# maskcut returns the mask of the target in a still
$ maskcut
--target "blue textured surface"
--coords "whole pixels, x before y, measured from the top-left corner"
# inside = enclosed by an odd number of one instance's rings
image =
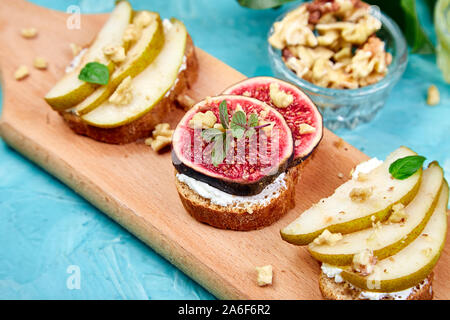
[[[0,298],[59,299],[210,299],[215,298],[153,251],[93,207],[57,180],[10,149],[0,139]],[[444,166],[446,177],[450,180],[450,86],[444,83],[441,75],[435,64],[435,57],[410,55],[408,67],[403,77],[392,93],[385,107],[371,123],[363,125],[352,131],[340,130],[338,134],[369,155],[383,158],[391,151],[401,145],[406,145],[433,160],[437,160]],[[266,35],[272,21],[280,14],[281,10],[254,11],[239,7],[235,0],[173,0],[145,1],[131,1],[135,9],[148,9],[160,12],[163,17],[174,16],[184,21],[197,45],[248,76],[271,75],[266,50]],[[37,4],[64,11],[69,5],[78,4],[84,13],[105,12],[112,8],[114,0],[65,0],[61,1],[35,0]],[[66,285],[68,275],[67,268],[71,265],[79,266],[81,274],[81,290],[69,290]],[[441,93],[441,104],[434,107],[428,107],[425,103],[427,86],[433,83],[437,85]],[[434,38],[431,22],[427,21],[427,32]],[[424,6],[420,4],[421,16],[425,17]]]

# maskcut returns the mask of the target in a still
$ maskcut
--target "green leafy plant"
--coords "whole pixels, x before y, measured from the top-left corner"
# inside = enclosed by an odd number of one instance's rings
[[[413,53],[420,53],[425,54],[434,52],[434,47],[422,27],[417,14],[416,4],[416,0],[366,0],[366,2],[372,5],[376,5],[385,13],[397,22],[404,34]],[[294,0],[237,0],[240,5],[246,7],[254,9],[265,9],[278,7]],[[425,0],[425,4],[429,7],[431,14],[433,9],[437,0]]]
[[[202,132],[202,138],[207,142],[213,142],[214,144],[211,153],[211,160],[214,166],[218,166],[218,164],[222,163],[225,158],[228,151],[232,144],[232,138],[240,139],[244,137],[251,137],[256,131],[256,130],[267,126],[271,124],[268,124],[259,125],[258,115],[253,113],[249,115],[248,120],[245,111],[240,111],[234,112],[231,121],[229,121],[229,114],[226,100],[223,100],[219,106],[219,117],[221,125],[225,129],[224,131],[214,128],[204,129]]]
[[[395,161],[390,165],[389,170],[390,174],[396,179],[403,180],[409,177],[419,170],[422,166],[426,158],[422,156],[406,156],[408,157],[401,158]]]
[[[78,78],[83,81],[96,84],[106,85],[109,81],[109,70],[107,66],[103,64],[96,62],[90,62],[85,65],[80,72]]]

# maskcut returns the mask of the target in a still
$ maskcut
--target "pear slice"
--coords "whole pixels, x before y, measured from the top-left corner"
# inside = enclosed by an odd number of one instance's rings
[[[72,71],[64,75],[62,79],[48,92],[44,98],[53,109],[60,111],[71,108],[79,103],[91,94],[99,85],[86,82],[78,79],[79,74],[82,68],[89,62],[97,61],[106,65],[111,73],[114,68],[114,63],[106,60],[103,53],[103,48],[108,45],[121,45],[123,35],[131,20],[133,13],[131,5],[126,1],[121,1],[116,6],[106,23],[100,31],[92,44],[85,53],[80,64]]]
[[[125,59],[114,71],[111,75],[109,83],[96,89],[93,93],[75,107],[74,112],[79,115],[85,114],[93,110],[108,98],[125,78],[129,76],[134,77],[145,69],[156,57],[162,49],[164,42],[164,33],[161,20],[159,14],[152,12],[147,12],[153,21],[142,30],[140,38],[136,42],[128,51]]]
[[[378,260],[384,259],[397,253],[417,238],[424,229],[436,206],[443,183],[443,169],[434,161],[424,172],[417,196],[403,209],[406,216],[404,223],[393,223],[389,222],[375,227],[344,235],[343,238],[333,245],[327,244],[318,245],[313,242],[309,243],[309,251],[314,258],[320,261],[333,265],[351,265],[354,255],[366,249],[371,249]]]
[[[366,179],[354,179],[346,182],[336,189],[334,194],[327,198],[321,200],[303,213],[294,221],[281,231],[281,236],[286,241],[298,245],[305,245],[310,243],[326,229],[331,232],[346,234],[371,227],[374,222],[386,220],[393,205],[398,203],[407,204],[412,200],[418,191],[422,175],[422,168],[408,178],[403,180],[394,179],[389,172],[389,166],[396,160],[408,156],[417,155],[413,151],[405,147],[401,147],[389,155],[385,161],[379,166],[367,174]],[[367,199],[359,201],[351,199],[350,194],[356,189],[372,191]]]
[[[378,262],[374,267],[374,273],[365,277],[358,273],[353,272],[350,267],[345,267],[341,275],[345,280],[355,286],[364,290],[379,292],[394,292],[404,290],[415,286],[424,280],[431,273],[439,258],[445,244],[447,229],[447,215],[446,211],[449,191],[447,182],[445,182],[442,189],[436,208],[424,230],[412,243],[396,254]]]
[[[183,62],[187,36],[187,32],[183,23],[175,19],[171,19],[170,24],[164,24],[165,42],[163,47],[160,53],[154,61],[142,72],[134,78],[131,83],[133,98],[130,104],[124,105],[116,105],[108,101],[103,102],[101,105],[90,112],[82,116],[82,120],[93,126],[107,128],[117,127],[131,122],[140,117],[152,109],[165,95],[171,88],[177,79],[179,70]]]

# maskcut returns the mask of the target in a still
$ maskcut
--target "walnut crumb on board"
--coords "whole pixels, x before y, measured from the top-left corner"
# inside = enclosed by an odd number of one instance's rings
[[[20,32],[22,37],[26,39],[31,39],[36,37],[38,33],[36,28],[30,27],[28,28],[22,28]]]
[[[440,94],[438,89],[435,85],[431,85],[428,89],[427,100],[427,104],[431,106],[433,106],[439,104],[440,100]]]
[[[257,277],[257,282],[258,286],[264,286],[271,285],[272,283],[273,273],[273,269],[271,265],[265,265],[267,266],[256,267]]]
[[[37,69],[43,70],[47,69],[48,65],[47,60],[45,58],[41,57],[36,57],[33,62],[34,67]]]
[[[29,76],[29,71],[27,66],[23,65],[20,65],[16,70],[14,74],[14,78],[18,81],[24,79]]]

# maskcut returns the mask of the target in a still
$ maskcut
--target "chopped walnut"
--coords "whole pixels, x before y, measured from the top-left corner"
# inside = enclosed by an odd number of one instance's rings
[[[428,89],[427,102],[427,104],[431,106],[439,104],[440,100],[440,96],[438,88],[434,85],[430,85]]]
[[[352,189],[349,195],[352,201],[357,202],[363,202],[370,198],[373,193],[373,188],[368,187],[358,188],[356,187]]]
[[[152,132],[153,137],[155,138],[158,136],[172,137],[174,130],[171,130],[170,128],[170,124],[168,123],[161,123],[156,125],[154,130]]]
[[[208,111],[204,113],[202,112],[196,113],[189,122],[189,127],[193,129],[198,128],[206,129],[211,128],[212,128],[217,121],[217,117],[215,115],[212,111]]]
[[[359,171],[358,176],[356,180],[360,182],[363,182],[368,181],[369,177],[369,175],[368,174],[363,172],[360,172]]]
[[[172,141],[172,138],[170,137],[162,136],[158,136],[155,138],[149,138],[145,140],[145,144],[149,145],[155,152],[159,152],[160,151],[164,148],[170,145]]]
[[[269,89],[270,87],[270,91],[269,94],[272,101],[275,106],[279,108],[285,108],[289,106],[293,101],[294,99],[293,95],[287,93],[279,88],[279,85],[276,83],[271,83]]]
[[[366,249],[358,253],[353,256],[352,264],[352,268],[355,272],[359,272],[362,276],[366,276],[372,274],[374,270],[374,267],[377,262],[377,258],[373,255],[373,251],[369,249]]]
[[[23,65],[20,65],[16,70],[14,74],[14,78],[19,81],[29,76],[29,71],[27,66]]]
[[[322,245],[323,244],[333,246],[339,241],[343,238],[341,233],[332,233],[327,230],[329,229],[326,229],[322,232],[323,233],[316,238],[315,238],[313,242],[318,245]]]
[[[103,53],[108,60],[109,58],[112,62],[116,63],[120,63],[124,61],[126,57],[125,53],[125,49],[122,46],[118,45],[108,45],[103,48]]]
[[[122,81],[116,89],[114,93],[109,97],[109,102],[110,102],[116,105],[125,105],[129,104],[132,100],[133,99],[132,82],[132,78],[129,76]]]
[[[155,20],[155,16],[153,15],[149,12],[144,10],[145,11],[142,11],[134,18],[133,23],[134,24],[139,28],[144,28],[148,26]]]
[[[308,124],[304,123],[303,123],[299,125],[299,133],[302,134],[307,134],[314,133],[316,130],[316,128]]]
[[[315,0],[301,5],[287,14],[283,20],[274,23],[274,30],[268,41],[274,47],[281,50],[283,60],[288,68],[295,72],[298,76],[319,86],[340,89],[352,89],[369,85],[379,81],[387,74],[387,66],[393,61],[390,53],[385,52],[384,43],[374,35],[381,27],[381,22],[370,14],[369,5],[359,0]],[[372,54],[368,54],[359,51],[368,51]]]
[[[134,42],[140,37],[140,28],[133,24],[130,24],[125,30],[122,38],[125,43]]]
[[[393,205],[391,214],[389,217],[388,221],[392,223],[402,223],[406,221],[407,215],[406,210],[405,212],[405,207],[402,203],[398,203],[398,204]]]
[[[257,267],[256,266],[257,278],[257,282],[258,286],[264,286],[272,284],[273,273],[273,269],[271,265],[265,265],[267,266]]]
[[[37,29],[32,27],[28,28],[24,28],[20,30],[22,31],[20,32],[22,37],[27,39],[31,39],[36,37],[38,33]]]
[[[34,67],[38,69],[44,70],[47,69],[48,65],[47,60],[45,58],[41,57],[36,57],[33,62]]]

